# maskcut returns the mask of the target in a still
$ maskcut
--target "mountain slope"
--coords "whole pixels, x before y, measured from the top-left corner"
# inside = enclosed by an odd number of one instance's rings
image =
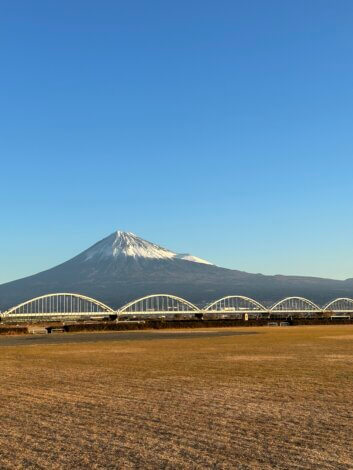
[[[196,303],[201,304],[225,295],[238,294],[249,296],[261,301],[270,303],[285,296],[296,295],[307,297],[319,303],[323,303],[335,297],[352,295],[353,285],[352,280],[340,281],[318,278],[294,276],[266,276],[259,274],[252,274],[218,267],[192,255],[178,254],[142,239],[131,233],[117,231],[63,264],[37,274],[21,279],[0,285],[0,308],[3,310],[24,300],[52,292],[77,292],[94,297],[114,307],[120,306],[132,299],[154,293],[168,293],[178,295]]]

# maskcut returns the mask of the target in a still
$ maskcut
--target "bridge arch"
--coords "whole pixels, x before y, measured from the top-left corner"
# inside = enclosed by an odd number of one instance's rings
[[[121,307],[118,311],[119,314],[126,313],[146,314],[187,313],[197,313],[201,311],[192,303],[182,298],[168,294],[153,294],[132,301]]]
[[[338,298],[331,301],[324,307],[324,311],[343,312],[353,312],[353,299],[349,298]]]
[[[205,311],[220,312],[227,312],[231,313],[234,312],[238,313],[255,312],[261,313],[260,312],[266,313],[268,311],[262,304],[251,298],[239,295],[230,295],[214,301],[209,304],[205,307]]]
[[[305,298],[301,297],[288,297],[275,303],[270,309],[270,313],[314,313],[322,311],[320,307],[313,302]]]
[[[21,303],[11,308],[3,313],[4,316],[25,316],[29,317],[75,315],[93,314],[102,313],[114,313],[114,310],[105,304],[97,300],[87,296],[75,293],[51,293],[34,298]]]

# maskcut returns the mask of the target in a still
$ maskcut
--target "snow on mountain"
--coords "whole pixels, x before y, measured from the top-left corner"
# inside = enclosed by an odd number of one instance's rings
[[[116,258],[120,256],[139,258],[160,259],[182,259],[188,261],[205,264],[212,264],[207,261],[189,254],[179,254],[147,241],[130,232],[125,232],[118,230],[85,251],[85,260],[87,261],[94,258],[98,259],[102,259],[111,257]]]
[[[209,265],[213,265],[214,264],[208,261],[192,255],[190,254],[177,254],[174,258],[181,259],[193,262],[205,264]]]

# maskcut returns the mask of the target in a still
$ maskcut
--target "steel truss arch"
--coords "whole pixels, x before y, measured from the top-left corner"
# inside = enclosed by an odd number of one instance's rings
[[[255,300],[251,298],[245,296],[237,295],[230,295],[216,300],[212,302],[205,307],[205,311],[222,311],[247,312],[245,311],[254,312],[267,312],[267,310],[262,304]]]
[[[118,314],[127,313],[149,313],[153,314],[158,313],[198,313],[200,312],[199,308],[190,302],[180,297],[169,294],[152,294],[129,302],[118,310]]]
[[[345,312],[353,312],[353,299],[349,298],[345,298],[341,297],[343,298],[338,298],[331,301],[327,304],[325,306],[323,309],[324,311]]]
[[[307,313],[312,312],[319,312],[323,310],[320,307],[310,300],[302,297],[298,297],[294,296],[295,297],[288,297],[277,302],[270,308],[270,312],[303,312]]]
[[[77,293],[50,293],[27,300],[9,309],[3,313],[3,316],[10,316],[14,315],[23,316],[34,316],[57,315],[69,314],[92,313],[115,313],[113,309],[107,305],[93,298]]]

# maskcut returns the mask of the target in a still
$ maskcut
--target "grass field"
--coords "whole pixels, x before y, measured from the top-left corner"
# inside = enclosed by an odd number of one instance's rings
[[[113,469],[117,468],[170,469],[353,469],[353,326],[321,326],[316,327],[264,328],[253,329],[259,334],[245,336],[139,341],[109,342],[61,345],[6,347],[0,348],[0,427],[0,469]]]

